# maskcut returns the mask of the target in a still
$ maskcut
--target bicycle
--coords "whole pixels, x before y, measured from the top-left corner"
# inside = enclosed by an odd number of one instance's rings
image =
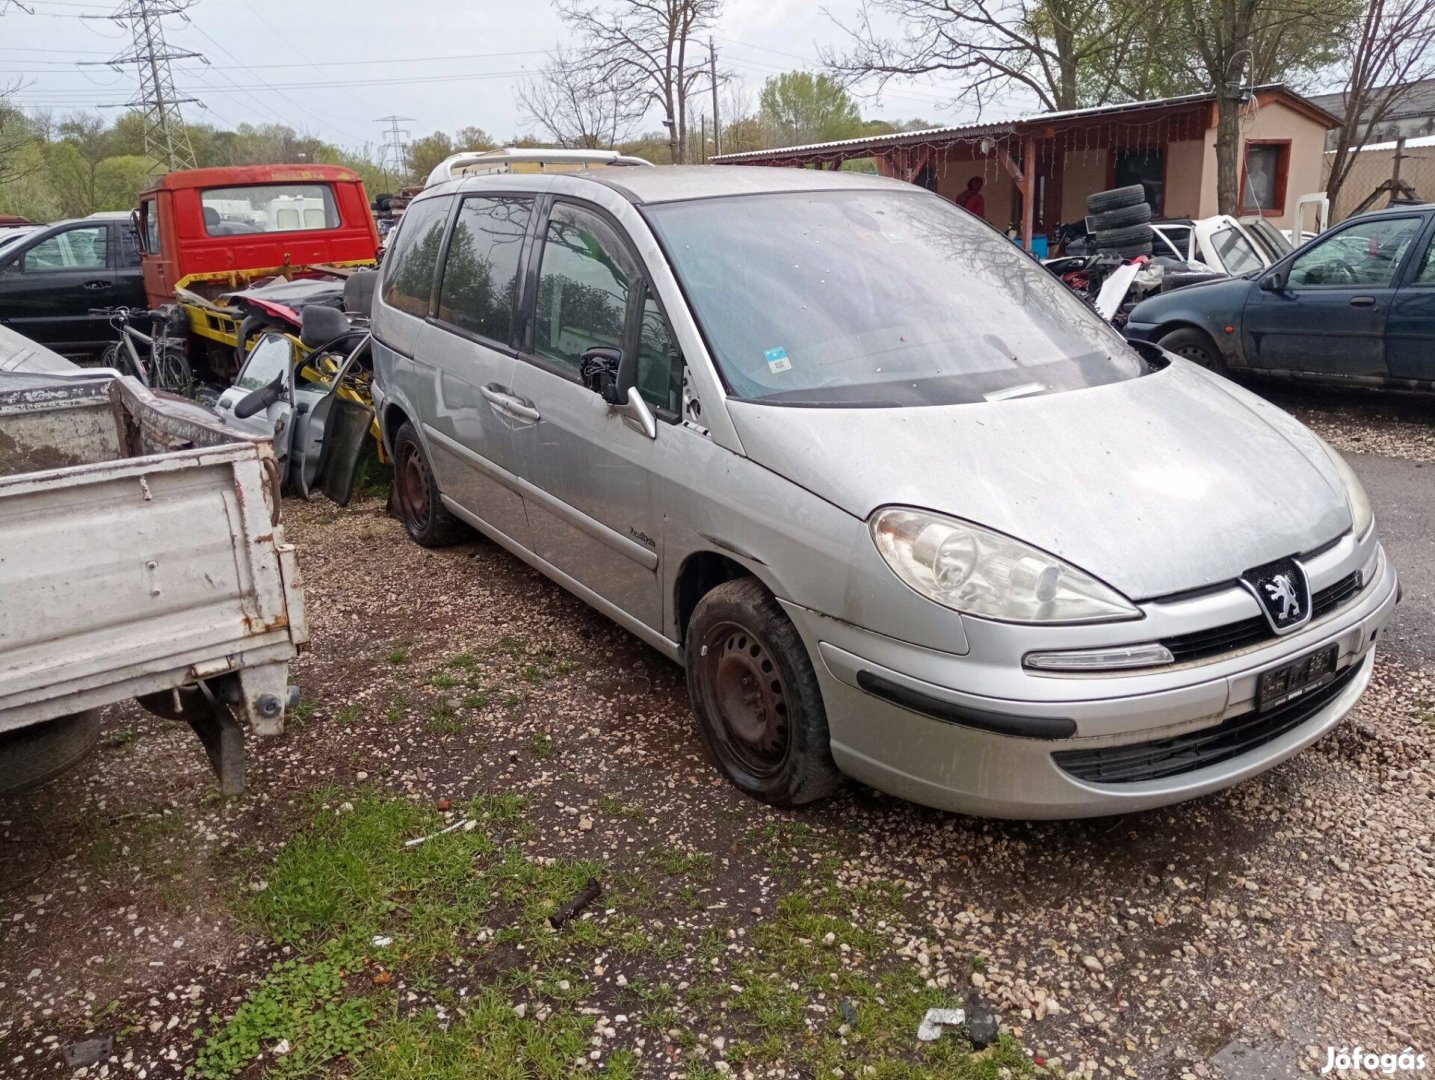
[[[102,364],[135,376],[147,387],[188,395],[194,387],[193,374],[182,347],[170,341],[163,330],[168,318],[165,313],[157,311],[142,311],[121,307],[110,309],[95,309],[94,313],[108,313],[110,323],[120,334],[119,339],[108,346],[101,357]],[[146,335],[130,323],[148,319],[152,325],[158,324],[161,328],[152,335]]]

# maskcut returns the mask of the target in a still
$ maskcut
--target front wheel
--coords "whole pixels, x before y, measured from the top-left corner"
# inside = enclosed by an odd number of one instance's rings
[[[745,578],[721,584],[701,599],[688,624],[685,649],[689,698],[706,743],[724,774],[744,793],[774,806],[790,807],[818,800],[833,793],[841,779],[830,752],[828,727],[816,674],[797,631],[772,595],[754,578]]]
[[[1216,346],[1209,336],[1202,331],[1189,327],[1176,330],[1163,336],[1157,343],[1159,347],[1193,362],[1218,374],[1224,375],[1228,373],[1224,360]]]
[[[394,437],[394,482],[397,509],[407,532],[414,541],[425,547],[445,547],[461,542],[467,535],[467,526],[445,508],[422,445],[412,424],[404,422]]]

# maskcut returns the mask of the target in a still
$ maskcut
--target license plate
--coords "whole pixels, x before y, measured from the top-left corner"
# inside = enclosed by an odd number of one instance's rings
[[[1257,711],[1263,711],[1277,707],[1320,688],[1334,680],[1339,646],[1331,645],[1317,652],[1309,654],[1280,668],[1265,672],[1259,678],[1257,693]]]

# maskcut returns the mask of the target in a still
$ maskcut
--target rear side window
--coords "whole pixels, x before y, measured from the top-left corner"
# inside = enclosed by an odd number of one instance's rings
[[[447,217],[452,201],[451,196],[417,201],[406,210],[398,228],[398,233],[384,259],[382,296],[384,303],[406,313],[422,317],[427,315]]]
[[[461,202],[446,257],[439,294],[438,317],[447,323],[481,337],[507,344],[511,340],[516,307],[521,253],[532,214],[531,198],[469,197]]]

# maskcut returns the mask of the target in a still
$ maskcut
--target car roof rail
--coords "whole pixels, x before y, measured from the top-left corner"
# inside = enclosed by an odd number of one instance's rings
[[[432,170],[425,184],[427,188],[462,176],[515,171],[558,171],[563,172],[584,171],[593,166],[625,166],[652,167],[652,163],[640,157],[622,154],[615,150],[535,148],[508,147],[495,150],[461,152],[450,156]]]

